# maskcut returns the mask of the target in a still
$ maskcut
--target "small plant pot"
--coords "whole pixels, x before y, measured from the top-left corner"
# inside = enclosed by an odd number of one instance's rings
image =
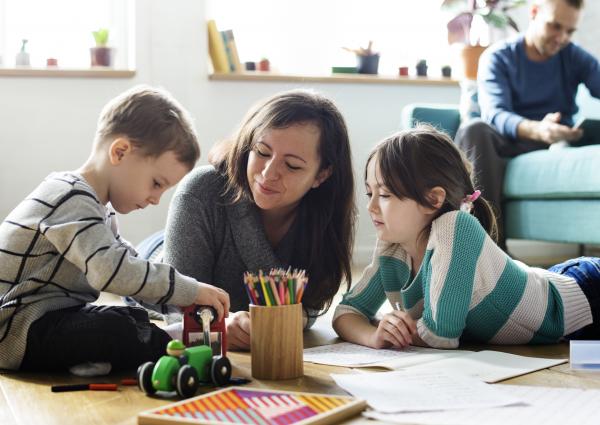
[[[452,71],[451,67],[447,66],[445,66],[441,68],[441,73],[443,77],[450,78],[452,75]]]
[[[380,55],[378,54],[371,55],[357,55],[357,69],[359,74],[378,74],[378,67]]]
[[[416,69],[417,76],[427,76],[428,65],[418,65],[417,64]]]
[[[258,67],[256,68],[260,71],[270,71],[270,63],[268,59],[263,59],[258,62]]]
[[[91,64],[92,67],[100,66],[105,67],[111,67],[113,63],[113,57],[114,49],[107,47],[94,47],[90,48],[90,52]]]
[[[403,67],[399,67],[399,76],[408,76],[409,74],[409,67],[405,66],[401,66]]]

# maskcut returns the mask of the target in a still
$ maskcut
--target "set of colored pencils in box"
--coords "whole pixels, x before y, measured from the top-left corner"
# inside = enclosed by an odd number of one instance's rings
[[[268,275],[259,270],[258,275],[248,272],[244,273],[244,283],[249,299],[253,305],[274,306],[296,304],[301,303],[302,298],[308,283],[308,277],[303,270],[296,270],[272,269]]]

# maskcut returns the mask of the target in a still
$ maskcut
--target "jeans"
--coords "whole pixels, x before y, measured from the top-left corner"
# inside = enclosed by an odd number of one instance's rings
[[[593,323],[565,337],[568,339],[600,339],[600,258],[590,257],[579,257],[551,267],[547,270],[560,274],[571,277],[575,280],[582,290],[589,302],[593,319]]]

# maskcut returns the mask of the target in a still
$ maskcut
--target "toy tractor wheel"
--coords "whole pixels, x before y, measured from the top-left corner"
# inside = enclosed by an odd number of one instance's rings
[[[214,356],[210,366],[210,376],[213,383],[217,386],[222,386],[227,384],[230,380],[232,371],[232,367],[230,362],[228,358],[220,356]]]
[[[150,395],[154,394],[156,391],[152,384],[152,375],[155,364],[154,362],[147,362],[141,365],[140,365],[137,371],[138,385],[139,387],[145,394]]]
[[[196,371],[192,366],[188,365],[183,365],[179,370],[177,374],[176,383],[176,390],[178,395],[183,398],[188,398],[194,396],[199,386],[199,379],[198,375]]]

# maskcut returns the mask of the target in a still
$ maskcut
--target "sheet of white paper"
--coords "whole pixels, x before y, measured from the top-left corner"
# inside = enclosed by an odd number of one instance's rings
[[[321,364],[349,367],[358,367],[377,366],[389,369],[396,369],[447,358],[453,357],[467,353],[472,353],[469,351],[453,350],[443,350],[411,346],[404,349],[375,349],[352,343],[345,342],[336,344],[327,345],[310,348],[304,350],[304,361]]]
[[[495,408],[458,410],[452,411],[420,413],[392,414],[386,414],[373,411],[368,411],[362,414],[368,417],[385,421],[405,424],[444,425],[507,425],[563,425],[567,424],[588,425],[597,425],[600,421],[600,390],[592,390],[504,385],[493,385],[499,390],[520,399],[524,404],[520,405]]]
[[[404,370],[406,371],[381,372],[354,374],[335,374],[331,375],[338,385],[356,397],[365,399],[371,407],[380,412],[417,412],[439,410],[492,407],[518,403],[518,399],[476,379],[461,375],[455,375],[450,373]]]
[[[569,359],[552,359],[522,356],[518,355],[495,351],[481,351],[462,355],[459,357],[448,358],[423,365],[417,365],[411,368],[411,370],[444,371],[450,371],[463,374],[490,383],[496,382],[513,377],[554,366],[559,364],[566,363]]]

